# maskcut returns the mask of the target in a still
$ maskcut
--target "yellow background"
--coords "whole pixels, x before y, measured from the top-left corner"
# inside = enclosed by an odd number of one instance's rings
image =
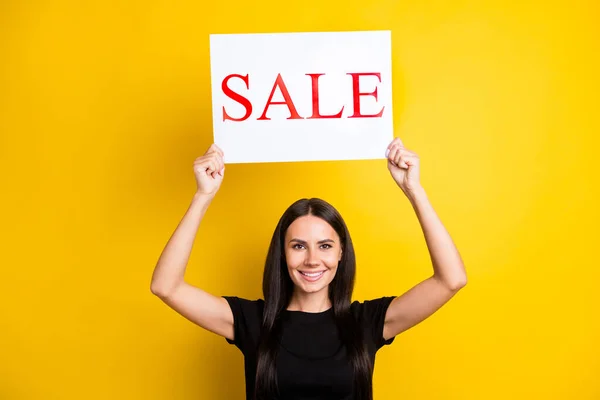
[[[596,1],[524,2],[434,1],[231,1],[84,2],[74,1],[34,2],[4,1],[0,3],[0,161],[1,172],[0,399],[242,399],[244,391],[242,356],[237,349],[179,316],[150,294],[150,277],[158,256],[190,203],[195,187],[191,164],[212,142],[209,48],[209,33],[279,32],[392,29],[394,122],[397,135],[421,157],[422,183],[464,258],[470,280],[466,288],[434,316],[401,336],[378,354],[375,377],[375,400],[416,399],[600,399],[600,353],[598,233],[598,179],[600,7]],[[230,165],[221,190],[200,227],[186,279],[214,294],[259,298],[263,263],[270,237],[281,212],[296,198],[315,196],[328,200],[339,209],[349,225],[359,255],[355,300],[400,294],[432,273],[428,253],[414,212],[380,161]]]

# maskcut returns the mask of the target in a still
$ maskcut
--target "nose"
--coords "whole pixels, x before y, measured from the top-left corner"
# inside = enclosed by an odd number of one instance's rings
[[[304,262],[305,266],[317,266],[319,265],[319,261],[314,251],[310,250],[306,252],[306,256]]]

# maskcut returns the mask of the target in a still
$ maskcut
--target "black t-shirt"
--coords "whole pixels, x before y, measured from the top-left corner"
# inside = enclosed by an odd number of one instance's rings
[[[326,311],[318,313],[285,310],[283,315],[281,344],[276,361],[279,396],[278,400],[353,400],[353,372],[344,347],[341,342],[334,319],[333,307]],[[225,339],[240,349],[244,356],[246,391],[246,400],[252,400],[256,371],[257,355],[264,303],[264,299],[250,300],[232,296],[223,296],[228,302],[234,315],[234,340]],[[369,356],[373,366],[376,353],[382,346],[392,344],[394,337],[384,341],[383,330],[386,311],[394,296],[360,302],[354,301],[351,305],[351,312],[363,330]]]

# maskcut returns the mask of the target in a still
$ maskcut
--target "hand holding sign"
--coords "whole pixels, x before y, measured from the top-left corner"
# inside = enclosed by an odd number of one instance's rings
[[[197,193],[200,194],[214,197],[222,182],[224,175],[224,171],[223,152],[216,144],[212,144],[204,155],[195,159],[193,168],[197,184]]]
[[[412,194],[421,187],[420,180],[420,163],[419,156],[415,153],[405,148],[400,138],[395,138],[390,144],[387,149],[386,154],[388,161],[387,166],[393,178],[404,193],[408,196]]]

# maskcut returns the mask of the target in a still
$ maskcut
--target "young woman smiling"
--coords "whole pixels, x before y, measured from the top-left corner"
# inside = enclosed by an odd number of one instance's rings
[[[419,179],[419,156],[405,147],[399,138],[395,138],[386,151],[387,165],[392,177],[411,203],[422,228],[432,261],[433,275],[399,296],[387,296],[361,302],[352,300],[356,266],[353,244],[345,221],[333,206],[321,199],[301,199],[290,205],[280,218],[272,237],[265,264],[262,287],[264,299],[252,300],[231,296],[215,296],[185,282],[184,275],[198,227],[208,207],[214,198],[224,178],[223,152],[214,144],[194,162],[197,191],[189,208],[159,258],[152,277],[151,291],[176,311],[194,323],[223,337],[242,351],[245,359],[246,400],[306,400],[310,399],[347,400],[373,400],[372,379],[376,353],[381,347],[392,343],[396,335],[414,326],[431,315],[452,298],[467,282],[465,269],[458,251],[428,199]]]

